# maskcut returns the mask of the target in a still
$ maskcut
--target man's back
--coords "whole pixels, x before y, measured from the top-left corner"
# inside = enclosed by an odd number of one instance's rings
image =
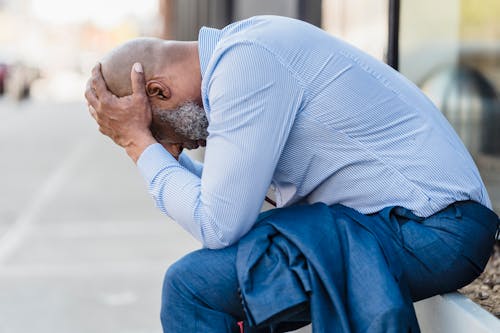
[[[289,73],[297,89],[291,92],[273,86],[265,97],[278,100],[295,99],[294,108],[269,109],[265,112],[288,112],[294,116],[289,121],[261,123],[284,133],[285,139],[271,180],[276,187],[278,205],[289,205],[302,200],[309,202],[341,203],[354,208],[363,213],[372,213],[390,205],[404,206],[421,216],[431,215],[455,201],[474,200],[490,206],[489,199],[477,170],[469,154],[439,110],[410,82],[388,66],[376,60],[347,44],[304,22],[281,17],[261,16],[233,24],[220,31],[200,32],[200,45],[204,45],[205,34],[215,45],[209,61],[205,60],[200,49],[203,78],[202,88],[205,106],[209,115],[216,99],[223,100],[226,93],[211,85],[214,78],[226,74],[228,83],[235,79],[219,69],[237,57],[249,76],[262,76],[258,66],[249,68],[248,63],[259,63],[259,59],[245,59],[245,48],[261,48],[273,56],[261,60],[275,62],[268,67],[282,67]],[[257,170],[272,167],[269,161],[258,161]],[[236,108],[230,112],[238,113],[242,109]],[[267,142],[271,146],[280,142]],[[245,99],[242,104],[253,102]]]

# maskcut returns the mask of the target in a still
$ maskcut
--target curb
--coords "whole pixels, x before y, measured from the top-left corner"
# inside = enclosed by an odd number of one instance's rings
[[[485,310],[468,298],[456,292],[447,294],[439,295],[414,303],[417,317],[422,333],[482,333],[495,333],[500,332],[500,320]]]

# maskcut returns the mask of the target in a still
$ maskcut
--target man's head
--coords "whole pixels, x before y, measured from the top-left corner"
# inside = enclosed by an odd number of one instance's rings
[[[192,149],[204,144],[208,134],[207,130],[208,124],[205,112],[201,106],[201,95],[200,91],[201,77],[196,43],[167,41],[154,38],[138,38],[125,43],[117,47],[102,59],[101,64],[102,73],[109,90],[119,97],[130,95],[132,91],[130,72],[134,63],[139,62],[143,66],[146,84],[145,89],[153,111],[153,119],[151,130],[156,139],[161,143],[180,143],[184,148]]]

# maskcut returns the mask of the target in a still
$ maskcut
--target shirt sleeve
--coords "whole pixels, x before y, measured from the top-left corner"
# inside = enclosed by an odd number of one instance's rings
[[[201,177],[203,169],[203,163],[200,162],[192,159],[185,153],[184,152],[180,155],[179,159],[179,163],[188,170],[194,174],[199,177]]]
[[[210,103],[208,137],[202,174],[201,178],[176,161],[170,154],[156,144],[147,148],[138,161],[138,165],[147,182],[158,207],[181,225],[208,248],[220,248],[228,246],[240,239],[254,224],[301,102],[303,91],[288,68],[281,63],[277,57],[262,47],[250,44],[241,44],[232,47],[222,55],[208,82],[208,98]]]

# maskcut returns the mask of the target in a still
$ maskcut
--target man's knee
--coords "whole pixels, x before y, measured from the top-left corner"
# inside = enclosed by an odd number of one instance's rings
[[[174,263],[168,268],[165,274],[163,286],[163,297],[165,298],[169,293],[173,293],[180,294],[187,297],[187,294],[191,293],[192,287],[188,288],[187,285],[197,274],[197,267],[199,267],[200,261],[198,250],[185,256]]]
[[[194,253],[190,253],[172,264],[167,270],[165,274],[162,293],[160,317],[163,325],[166,325],[166,322],[170,320],[172,309],[182,309],[192,303],[195,298],[193,294],[195,291],[192,286],[188,286],[195,273],[197,257]]]

